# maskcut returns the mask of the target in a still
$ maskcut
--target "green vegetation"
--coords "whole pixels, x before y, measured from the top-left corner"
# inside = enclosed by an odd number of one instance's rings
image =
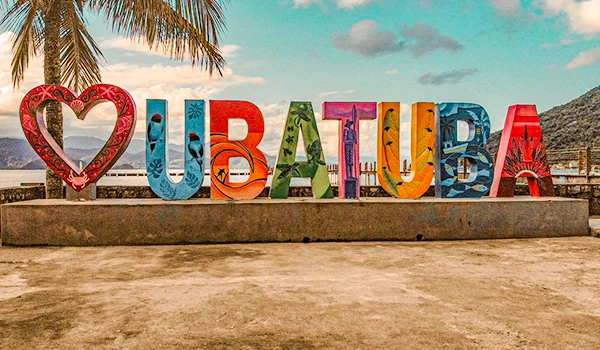
[[[597,148],[600,147],[600,85],[580,97],[564,105],[558,106],[540,114],[541,122],[547,149],[552,150],[560,150],[574,148],[582,148],[588,146]],[[491,135],[487,148],[493,155],[497,152],[502,133],[502,131],[497,131]]]

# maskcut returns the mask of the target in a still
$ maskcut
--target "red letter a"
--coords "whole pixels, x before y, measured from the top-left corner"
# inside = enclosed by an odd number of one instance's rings
[[[500,144],[494,172],[495,176],[490,193],[490,197],[513,197],[517,177],[526,177],[527,179],[531,196],[554,196],[554,189],[544,143],[540,121],[535,105],[516,105],[509,108]]]

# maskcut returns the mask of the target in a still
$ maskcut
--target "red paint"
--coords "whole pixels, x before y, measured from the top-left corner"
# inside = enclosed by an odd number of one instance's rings
[[[264,135],[264,120],[260,109],[252,103],[243,101],[210,101],[211,159],[211,198],[224,200],[235,199],[252,199],[258,196],[265,187],[269,171],[265,155],[257,147],[260,143]],[[250,166],[250,175],[248,180],[242,183],[230,182],[229,158],[241,157],[246,159]],[[228,128],[230,119],[242,119],[247,123],[248,131],[246,139],[239,141],[233,141],[229,139],[229,132]]]
[[[67,88],[56,85],[41,85],[30,91],[23,99],[20,108],[20,115],[21,125],[28,141],[36,152],[48,166],[69,186],[78,192],[100,179],[114,164],[126,149],[133,135],[136,122],[135,104],[133,98],[125,90],[113,85],[100,84],[89,87],[78,96]],[[57,101],[67,105],[73,110],[78,119],[84,120],[88,112],[96,105],[103,102],[111,102],[115,105],[117,112],[116,124],[113,132],[104,146],[86,168],[80,171],[77,166],[65,153],[48,132],[44,120],[44,108],[51,101]]]
[[[535,105],[516,105],[509,108],[495,165],[495,176],[490,193],[490,197],[513,197],[517,177],[526,177],[527,179],[531,196],[554,196],[554,190],[550,168],[546,153],[540,121]]]

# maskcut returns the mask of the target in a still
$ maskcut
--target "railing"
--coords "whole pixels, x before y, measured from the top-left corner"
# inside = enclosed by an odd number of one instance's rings
[[[361,184],[369,186],[374,185],[379,185],[377,174],[377,162],[366,162],[364,163],[360,163],[359,166],[361,177]],[[327,167],[328,172],[330,181],[333,184],[338,184],[339,179],[338,178],[339,164],[328,164]],[[406,174],[406,168],[405,171]]]
[[[589,175],[596,166],[600,165],[600,148],[583,147],[581,148],[576,148],[555,150],[551,149],[547,150],[547,152],[550,164],[555,166],[560,165],[569,167],[572,163],[576,162],[579,175],[580,174],[585,174]]]
[[[572,177],[567,182],[600,182],[600,178],[590,181],[590,177],[600,176],[600,148],[584,147],[580,148],[560,149],[548,149],[547,153],[550,164],[553,169],[577,169],[577,173],[556,175],[557,178]],[[364,185],[379,185],[377,174],[377,162],[365,162],[360,164],[361,183]],[[127,177],[146,176],[146,171],[142,170],[111,170],[105,175],[111,177]],[[328,164],[327,168],[330,180],[333,185],[338,183],[338,176],[339,164]],[[470,172],[470,168],[468,160],[465,164],[459,159],[459,178],[468,178]],[[402,175],[409,176],[411,172],[411,166],[413,166],[403,159]],[[231,175],[249,175],[249,171],[244,169],[231,169]],[[183,170],[170,171],[170,175],[174,177],[185,175]],[[273,168],[269,168],[269,175],[273,175]]]
[[[563,169],[572,170],[573,173],[557,174],[553,175],[557,183],[600,183],[600,148],[583,147],[581,148],[559,149],[547,149],[548,159],[554,173]],[[377,174],[377,162],[368,163],[360,163],[361,184],[365,185],[379,185]],[[459,178],[464,179],[468,178],[470,174],[470,165],[468,159],[460,159],[458,166],[458,173]],[[331,183],[338,184],[338,164],[329,164],[327,167]],[[403,160],[402,175],[410,176],[412,164],[408,164],[407,160]],[[494,159],[497,155],[493,155]]]

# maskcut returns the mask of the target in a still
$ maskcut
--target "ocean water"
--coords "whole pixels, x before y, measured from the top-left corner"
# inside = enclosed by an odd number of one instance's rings
[[[4,188],[20,186],[23,183],[41,183],[45,182],[45,170],[0,170],[0,188]],[[99,180],[98,185],[103,186],[149,186],[146,176],[121,176],[121,174],[132,173],[139,173],[143,170],[119,170],[119,176],[104,176]],[[306,186],[310,185],[310,180],[298,178],[292,179],[291,186]],[[234,174],[231,181],[242,182],[248,177],[242,175],[238,176]],[[206,175],[202,186],[210,186],[210,176]],[[172,179],[176,182],[180,181],[183,177],[173,176]],[[267,181],[268,187],[271,183],[272,177],[270,175]]]
[[[0,170],[0,188],[4,188],[20,186],[23,183],[41,183],[45,182],[45,170]],[[121,176],[121,174],[134,173],[139,173],[143,170],[119,170],[119,176],[105,176],[99,180],[98,184],[102,186],[149,186],[146,176]],[[361,175],[361,181],[362,185],[376,185],[380,184],[376,180],[376,176],[371,175],[368,179],[365,175]],[[290,186],[309,186],[311,180],[300,178],[293,178]],[[559,170],[552,170],[553,175],[559,176],[564,175],[577,174],[577,170],[568,170],[563,169]],[[233,181],[243,182],[248,176],[232,176]],[[210,186],[210,176],[206,175],[202,186]],[[330,174],[330,180],[335,186],[337,176]],[[271,185],[272,177],[270,175],[267,181],[267,186]],[[172,177],[173,181],[177,182],[181,180],[181,177]],[[560,183],[560,178],[558,178],[556,183]]]

